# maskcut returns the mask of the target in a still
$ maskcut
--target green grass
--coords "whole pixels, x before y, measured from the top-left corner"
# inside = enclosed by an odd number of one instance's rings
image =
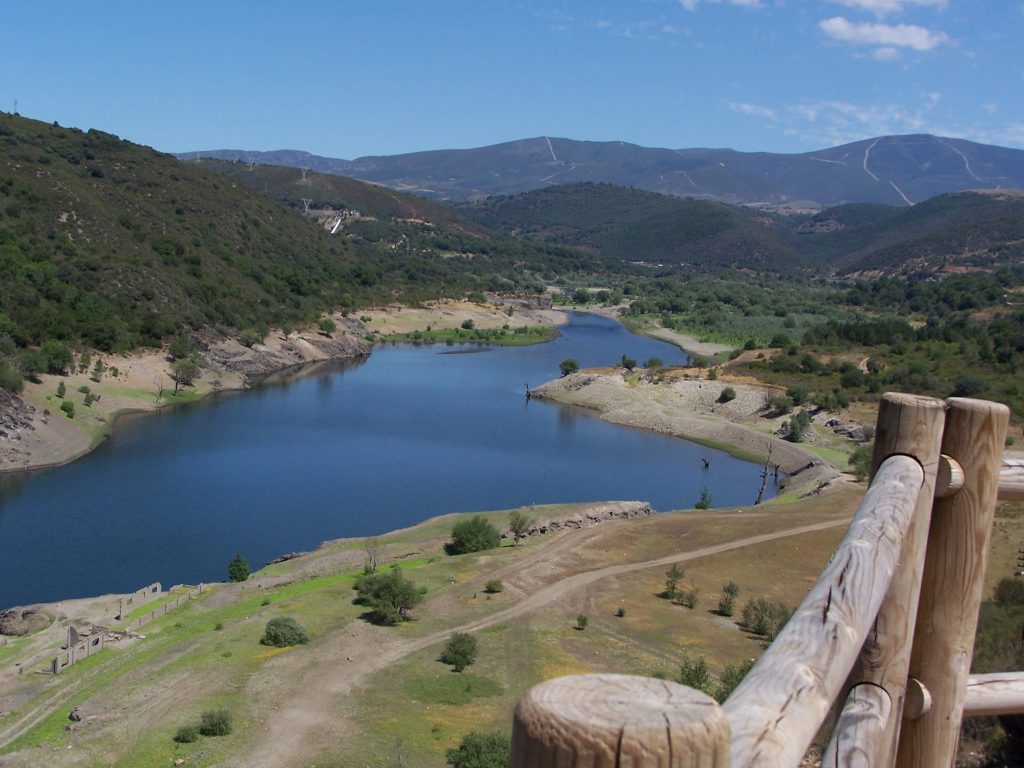
[[[537,326],[521,326],[525,331],[516,332],[512,329],[465,329],[461,328],[449,329],[435,329],[405,333],[392,334],[382,337],[382,341],[431,344],[432,343],[475,343],[502,346],[523,346],[550,341],[558,336],[558,330],[553,326],[541,325]]]
[[[402,683],[402,691],[415,701],[453,705],[467,704],[479,698],[499,695],[503,690],[502,686],[492,679],[468,672],[456,673],[451,671],[446,667],[441,667],[439,662],[437,670],[406,678]]]

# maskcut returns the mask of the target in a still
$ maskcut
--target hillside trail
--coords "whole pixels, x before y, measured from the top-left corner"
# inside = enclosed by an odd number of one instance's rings
[[[298,763],[310,754],[310,747],[327,748],[353,736],[354,724],[346,721],[340,702],[375,673],[392,665],[409,655],[445,641],[454,631],[475,632],[528,615],[600,580],[640,570],[687,562],[776,540],[848,525],[849,519],[844,518],[815,523],[680,552],[645,561],[616,564],[574,574],[539,588],[515,604],[481,618],[415,638],[395,638],[395,631],[356,621],[318,648],[318,660],[293,679],[286,698],[279,688],[252,691],[255,697],[272,697],[275,704],[265,708],[274,712],[271,722],[261,722],[247,752],[228,764],[250,768],[280,768]],[[539,551],[535,557],[549,558],[559,550],[578,546],[580,542],[577,536],[567,536],[549,548]]]

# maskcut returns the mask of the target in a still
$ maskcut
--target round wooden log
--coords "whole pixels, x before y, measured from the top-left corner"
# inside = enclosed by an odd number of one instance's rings
[[[879,468],[843,541],[789,622],[723,706],[733,731],[731,758],[733,768],[773,768],[797,765],[815,736],[834,701],[840,695],[851,668],[872,628],[900,559],[906,532],[910,526],[925,473],[915,459],[900,454],[887,458]]]
[[[511,768],[718,768],[728,768],[730,732],[724,713],[715,701],[703,693],[672,682],[628,675],[592,674],[555,678],[535,686],[520,700],[514,715]]]
[[[955,494],[963,487],[965,481],[963,469],[956,460],[943,454],[939,461],[935,490],[935,498],[946,498]]]
[[[834,730],[834,734],[822,756],[821,766],[842,766],[846,768],[873,768],[879,765],[877,758],[877,746],[883,739],[891,718],[892,700],[884,688],[873,684],[862,684],[851,688]]]
[[[891,765],[895,757],[900,720],[904,705],[908,672],[934,494],[943,466],[940,450],[946,410],[946,402],[933,398],[888,392],[880,402],[876,430],[876,439],[872,462],[875,466],[887,457],[896,454],[910,455],[921,464],[924,474],[921,490],[903,544],[898,566],[877,616],[848,681],[848,685],[863,687],[863,682],[879,686],[888,693],[884,723],[876,719],[869,721],[859,708],[855,717],[839,717],[828,750],[844,758],[838,765],[845,765],[846,751],[855,743],[858,754],[870,765]],[[951,478],[953,464],[945,462]],[[872,692],[864,691],[862,697],[870,696]],[[874,727],[868,730],[867,721]]]
[[[969,677],[964,708],[964,717],[1024,714],[1024,672],[1009,672],[972,675]]]
[[[958,493],[934,504],[909,674],[920,681],[932,695],[932,708],[920,718],[903,722],[896,763],[899,768],[933,768],[954,764],[983,588],[1009,412],[1002,404],[952,397],[948,403],[942,451],[962,465],[966,482]]]
[[[903,714],[906,719],[911,720],[918,719],[930,710],[932,706],[932,700],[931,695],[927,689],[921,682],[914,678],[909,678],[907,682],[906,697]]]
[[[1006,457],[1003,461],[999,482],[999,499],[1007,501],[1024,501],[1024,459]]]

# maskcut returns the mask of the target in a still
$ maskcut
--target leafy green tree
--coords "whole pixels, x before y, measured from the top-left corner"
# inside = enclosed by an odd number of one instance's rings
[[[580,370],[580,365],[577,360],[571,358],[567,358],[560,363],[559,368],[563,377]]]
[[[657,357],[651,357],[646,360],[643,367],[649,369],[654,368],[659,368],[664,366],[664,363],[662,359]]]
[[[61,403],[60,409],[65,413],[67,417],[73,419],[75,415],[75,406],[73,402],[69,400],[66,400]]]
[[[586,629],[589,624],[589,618],[587,615],[580,613],[582,614],[578,614],[576,621],[577,627],[581,631]]]
[[[717,401],[721,403],[726,403],[730,402],[736,398],[736,392],[734,388],[730,386],[726,386],[721,392]]]
[[[244,346],[251,349],[254,345],[262,343],[266,335],[254,328],[247,328],[242,330],[239,336],[239,342]]]
[[[449,749],[446,754],[446,762],[454,768],[508,768],[511,760],[511,746],[510,739],[507,735],[500,733],[494,733],[486,734],[474,731],[464,736],[457,748]]]
[[[98,382],[100,381],[106,368],[105,364],[103,362],[101,358],[97,358],[94,365],[93,370],[90,376],[91,380]]]
[[[519,510],[515,510],[510,513],[509,520],[509,528],[513,535],[515,546],[523,538],[525,538],[527,533],[533,524],[533,519],[523,511]]]
[[[714,686],[714,682],[711,676],[710,671],[704,656],[700,656],[692,660],[688,656],[684,656],[680,665],[680,669],[676,678],[676,682],[710,695]]]
[[[0,359],[0,388],[16,393],[21,391],[23,387],[23,378],[20,372],[6,360]]]
[[[174,741],[180,743],[193,743],[198,741],[200,734],[197,726],[189,724],[187,725],[180,726],[173,738]]]
[[[285,647],[308,643],[309,639],[305,630],[292,617],[284,616],[271,619],[266,625],[264,635],[260,640],[260,644],[276,647]]]
[[[592,298],[589,290],[581,287],[575,290],[572,297],[573,303],[580,304],[588,304]]]
[[[357,579],[354,587],[358,593],[357,601],[371,608],[374,620],[379,623],[390,626],[406,620],[411,609],[422,602],[425,590],[416,586],[414,582],[403,574],[397,566],[393,566],[389,573],[364,574]]]
[[[441,662],[452,666],[455,672],[461,672],[467,667],[474,663],[478,654],[478,642],[476,637],[468,633],[462,632],[454,632],[449,639],[445,646],[440,657]]]
[[[56,375],[65,375],[74,368],[74,358],[70,349],[63,343],[53,340],[46,340],[41,346],[40,351],[45,364],[45,369],[48,373]]]
[[[239,582],[246,581],[250,575],[250,566],[244,557],[240,554],[236,554],[234,558],[230,563],[228,567],[228,573],[230,581],[235,582]]]
[[[475,321],[471,318],[469,318],[464,320],[461,324],[461,328],[467,330],[473,330],[475,326]]]
[[[179,333],[172,341],[169,346],[169,355],[176,360],[188,357],[192,351],[192,340],[187,334]]]
[[[631,372],[636,368],[637,364],[636,360],[627,356],[623,354],[620,360],[620,365],[624,368]]]
[[[716,687],[712,695],[720,705],[726,700],[754,666],[755,660],[751,659],[738,665],[727,665],[724,670]]]
[[[56,396],[62,399],[66,396],[66,385],[63,380],[58,383],[56,391]]]
[[[863,480],[867,478],[870,472],[870,465],[873,452],[873,443],[866,443],[855,448],[851,453],[849,457],[849,463],[852,470],[858,480]]]
[[[460,521],[453,526],[451,537],[451,541],[446,547],[446,551],[452,555],[464,554],[498,547],[500,543],[500,533],[495,525],[481,516],[477,515],[467,520]]]
[[[319,320],[318,326],[321,332],[328,335],[333,333],[338,329],[335,323],[330,317],[326,317]]]
[[[485,587],[485,592],[489,594],[497,594],[503,592],[504,588],[503,582],[497,579],[487,580]]]
[[[712,504],[712,500],[711,495],[707,487],[703,487],[699,498],[694,506],[697,509],[705,510],[710,508]]]
[[[172,378],[174,382],[174,394],[178,393],[182,387],[192,385],[195,379],[199,377],[201,373],[200,365],[192,358],[176,359],[172,364]]]

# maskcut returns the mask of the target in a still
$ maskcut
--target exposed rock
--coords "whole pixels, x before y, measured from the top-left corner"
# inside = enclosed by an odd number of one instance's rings
[[[50,616],[37,607],[13,608],[0,611],[0,635],[17,636],[24,636],[36,632],[49,626],[51,620]]]
[[[19,396],[4,389],[0,388],[0,440],[14,441],[19,440],[21,430],[34,428],[32,422],[36,409],[27,403]]]
[[[544,534],[551,532],[588,527],[610,520],[649,516],[654,514],[649,502],[629,501],[627,502],[612,502],[593,505],[566,518],[541,523],[533,526],[524,532],[524,536]],[[512,531],[507,531],[501,534],[503,539],[513,538]]]
[[[80,722],[82,719],[82,717],[79,706],[74,706],[70,711],[68,715],[69,720],[73,722]]]

